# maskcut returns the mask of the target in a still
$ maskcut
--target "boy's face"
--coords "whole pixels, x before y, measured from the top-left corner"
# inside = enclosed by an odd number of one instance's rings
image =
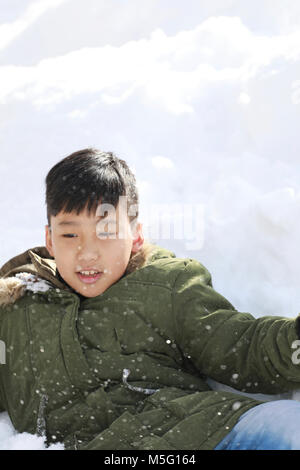
[[[131,253],[137,253],[144,243],[141,224],[137,224],[135,228],[131,228],[127,214],[118,207],[112,215],[104,217],[89,215],[86,210],[80,214],[59,212],[55,217],[51,215],[51,231],[49,226],[45,225],[46,235],[46,246],[49,252],[55,259],[58,271],[66,283],[80,294],[86,297],[94,297],[101,294],[122,277],[127,267]],[[80,274],[80,271],[86,271],[97,270],[100,274]],[[112,222],[107,223],[108,219]]]

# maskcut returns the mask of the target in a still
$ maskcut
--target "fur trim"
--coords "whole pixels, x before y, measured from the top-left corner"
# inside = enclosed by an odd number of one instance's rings
[[[25,272],[17,273],[16,272],[15,276],[4,278],[0,278],[0,306],[10,305],[14,303],[23,296],[25,291],[29,290],[35,293],[38,292],[44,292],[48,290],[53,286],[48,282],[42,278],[33,274]]]
[[[147,260],[152,252],[156,247],[155,245],[148,242],[145,242],[141,249],[136,253],[131,256],[125,272],[125,275],[129,274],[142,267],[147,261]]]
[[[25,287],[22,281],[15,277],[9,277],[7,278],[0,278],[0,306],[10,305],[17,301],[21,297],[22,297],[25,291]]]

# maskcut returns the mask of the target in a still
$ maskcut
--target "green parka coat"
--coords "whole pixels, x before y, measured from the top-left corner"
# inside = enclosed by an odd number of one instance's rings
[[[195,260],[175,258],[175,254],[156,246],[143,266],[124,276],[101,295],[91,298],[82,297],[64,282],[57,271],[55,261],[44,247],[36,247],[11,259],[0,269],[0,339],[6,345],[6,358],[0,366],[0,400],[3,410],[7,410],[16,431],[43,434],[49,443],[64,442],[66,449],[147,450],[182,450],[213,449],[229,432],[244,412],[262,402],[241,394],[212,390],[206,382],[207,377],[245,392],[253,393],[276,394],[300,388],[300,365],[291,359],[298,341],[298,319],[270,316],[257,319],[247,313],[240,313],[222,296],[212,288],[211,276],[204,266]]]

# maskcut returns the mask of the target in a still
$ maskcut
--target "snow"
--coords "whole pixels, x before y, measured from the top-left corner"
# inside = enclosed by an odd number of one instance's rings
[[[0,415],[0,450],[64,450],[64,447],[62,443],[52,444],[48,447],[46,447],[44,438],[39,436],[26,433],[17,433],[14,428],[9,417],[7,412],[2,412]]]
[[[25,0],[21,2],[2,0],[0,15],[0,121],[1,163],[0,208],[2,216],[0,239],[0,264],[29,248],[45,244],[44,226],[47,222],[44,203],[44,179],[48,171],[57,161],[75,150],[92,146],[111,151],[124,158],[135,171],[138,181],[145,235],[181,256],[198,259],[211,271],[214,287],[239,310],[251,313],[255,316],[272,315],[296,316],[300,310],[299,216],[300,202],[299,156],[300,54],[300,3],[296,0],[254,0],[250,2],[235,2],[231,0],[189,0],[189,8],[180,0],[142,2],[134,0],[108,2],[97,0]],[[15,433],[6,413],[0,415],[0,445],[4,448],[44,448],[42,438]]]
[[[44,279],[32,274],[24,272],[22,272],[20,273],[15,274],[15,277],[19,278],[26,287],[26,289],[35,293],[38,292],[45,292],[54,287],[48,282]]]

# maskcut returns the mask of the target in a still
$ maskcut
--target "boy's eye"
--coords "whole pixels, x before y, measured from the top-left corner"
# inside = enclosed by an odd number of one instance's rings
[[[116,233],[114,232],[108,233],[110,232],[98,232],[97,235],[100,238],[115,237],[116,235]],[[78,236],[75,234],[63,234],[62,236],[66,238],[73,238]]]

